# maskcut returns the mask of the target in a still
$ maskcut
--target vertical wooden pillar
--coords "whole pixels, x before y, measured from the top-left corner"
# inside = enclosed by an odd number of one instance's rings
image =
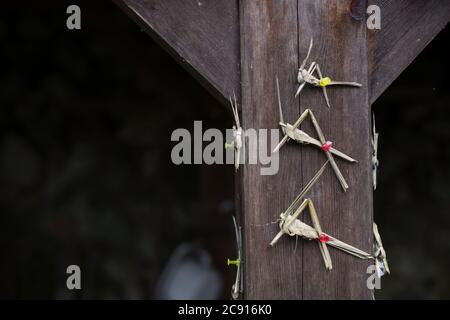
[[[370,122],[370,111],[368,99],[366,32],[364,23],[352,20],[348,13],[348,1],[308,0],[240,0],[241,68],[241,89],[242,121],[245,129],[278,128],[278,114],[275,76],[279,76],[285,121],[292,123],[308,107],[315,113],[327,139],[333,141],[336,147],[358,160],[358,164],[349,164],[337,159],[338,164],[351,188],[344,194],[330,167],[307,196],[314,200],[324,230],[340,239],[366,251],[370,252],[372,247],[372,200]],[[250,299],[371,299],[371,293],[366,286],[368,261],[360,260],[334,249],[330,249],[334,270],[329,272],[325,270],[317,243],[299,240],[296,250],[294,238],[283,237],[273,249],[268,244],[278,230],[278,226],[269,222],[276,220],[303,187],[326,160],[321,151],[310,146],[302,146],[290,141],[280,150],[280,166],[278,174],[273,176],[261,176],[260,165],[244,165],[240,171],[240,188],[241,220],[244,226],[245,276],[245,298]],[[363,84],[363,88],[329,88],[329,94],[332,108],[328,109],[320,89],[308,87],[302,92],[300,99],[294,99],[298,66],[306,54],[311,35],[315,40],[310,62],[315,61],[319,63],[324,74],[338,80],[358,81]],[[304,130],[314,136],[314,132],[310,123],[304,123]]]
[[[316,41],[310,56],[319,63],[323,72],[333,78],[351,81],[357,81],[363,84],[362,88],[330,88],[328,92],[331,103],[331,110],[326,107],[320,90],[306,90],[300,98],[301,109],[308,107],[312,109],[329,140],[333,141],[336,147],[358,160],[358,164],[350,164],[340,160],[338,164],[351,188],[344,194],[332,170],[328,170],[327,174],[318,186],[312,190],[311,194],[317,206],[324,230],[342,240],[371,253],[372,243],[372,215],[373,210],[372,197],[370,125],[370,108],[368,100],[368,80],[366,38],[366,24],[352,20],[348,13],[348,1],[298,1],[300,53],[306,52],[311,34]],[[338,298],[344,299],[351,298],[358,299],[370,298],[371,294],[366,285],[368,262],[356,258],[337,250],[332,250],[334,270],[330,272],[325,271],[316,245],[304,242],[303,261],[303,272],[308,281],[304,283],[304,299],[317,298],[333,299]],[[317,163],[323,161],[323,156],[320,151],[309,151],[302,154],[303,175],[310,177],[317,169]],[[310,133],[312,126],[305,126]]]

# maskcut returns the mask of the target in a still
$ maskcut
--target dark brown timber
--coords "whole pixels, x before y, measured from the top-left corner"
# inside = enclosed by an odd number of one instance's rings
[[[226,101],[233,90],[239,96],[240,85],[239,80],[240,62],[239,39],[239,22],[238,0],[167,0],[163,1],[151,0],[113,0],[126,12],[148,33],[164,47],[211,92],[222,101]],[[450,19],[450,2],[439,0],[373,0],[368,3],[378,5],[381,10],[381,30],[368,31],[369,75],[371,89],[369,93],[370,103],[374,102],[439,32],[443,29]]]
[[[368,81],[366,34],[366,23],[353,20],[348,14],[348,1],[308,0],[300,0],[298,8],[300,59],[306,54],[311,35],[316,40],[311,55],[311,61],[319,62],[323,75],[337,80],[356,81],[362,84],[363,88],[329,87],[328,92],[332,109],[327,108],[321,90],[316,88],[305,88],[300,97],[300,104],[302,112],[308,107],[314,112],[327,139],[333,142],[336,147],[358,160],[358,164],[350,164],[339,159],[335,159],[350,187],[347,192],[343,192],[333,171],[329,168],[318,184],[309,195],[314,201],[324,231],[342,240],[367,252],[371,252],[372,244],[372,231],[373,197],[371,172],[370,117],[370,107],[368,101]],[[370,299],[372,294],[366,286],[368,261],[361,260],[334,249],[330,249],[334,269],[330,272],[326,271],[317,243],[303,241],[303,299]],[[304,147],[302,154],[302,172],[304,181],[318,170],[320,164],[326,160],[321,150]],[[304,127],[307,132],[314,133],[312,125],[308,122]]]
[[[327,138],[335,142],[337,147],[359,160],[358,164],[349,165],[338,160],[342,171],[350,185],[350,191],[344,193],[330,168],[308,195],[315,201],[325,231],[364,250],[370,251],[372,240],[372,202],[370,148],[370,123],[368,98],[365,24],[353,21],[350,17],[345,2],[336,2],[311,0],[257,1],[243,0],[241,4],[241,57],[243,125],[247,128],[276,128],[278,121],[275,75],[279,75],[285,120],[293,123],[302,111],[308,108],[313,110]],[[317,243],[301,241],[295,251],[295,239],[285,236],[271,249],[268,244],[278,230],[277,224],[267,225],[270,221],[274,221],[326,160],[325,155],[319,150],[291,142],[280,150],[280,172],[274,176],[260,176],[260,166],[245,165],[242,184],[245,233],[245,269],[246,299],[293,299],[372,298],[366,284],[368,262],[356,259],[336,250],[331,252],[335,270],[326,272]],[[296,86],[295,79],[299,62],[306,53],[311,35],[316,41],[311,58],[320,63],[324,71],[333,78],[359,81],[365,86],[361,89],[339,88],[330,88],[329,93],[333,108],[328,110],[320,89],[307,87],[301,95],[300,103],[293,98]],[[312,126],[308,122],[304,127],[309,133],[314,134]]]
[[[370,98],[370,103],[374,102],[447,24],[450,19],[450,1],[442,0],[397,0],[393,1],[389,0],[374,0],[370,2],[379,6],[381,13],[381,30],[369,31],[369,44],[371,56],[369,63],[370,81],[371,85]],[[430,70],[431,77],[434,70]]]
[[[301,154],[302,150],[297,146],[289,144],[283,147],[280,153],[280,166],[278,174],[270,176],[262,176],[260,172],[261,165],[245,165],[242,170],[241,192],[242,196],[242,211],[244,224],[245,266],[245,298],[250,299],[300,299],[302,295],[302,249],[300,245],[295,252],[295,241],[283,241],[292,239],[284,239],[273,248],[269,248],[269,243],[277,232],[277,224],[272,224],[295,197],[302,187]],[[263,129],[278,128],[279,121],[276,88],[276,74],[280,79],[280,86],[284,110],[285,120],[294,121],[299,114],[299,104],[294,98],[295,72],[298,67],[297,12],[297,1],[262,1],[246,0],[240,1],[241,27],[242,120],[245,129]],[[258,154],[256,149],[248,147],[252,152]],[[276,146],[269,146],[268,151]]]

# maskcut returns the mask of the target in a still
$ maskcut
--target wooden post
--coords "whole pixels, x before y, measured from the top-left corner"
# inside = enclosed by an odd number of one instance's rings
[[[352,20],[348,13],[348,3],[343,1],[309,0],[288,0],[266,1],[242,0],[240,4],[241,44],[241,78],[242,116],[244,129],[277,128],[279,119],[278,115],[275,76],[280,79],[282,101],[285,120],[291,123],[307,108],[313,110],[326,136],[338,148],[358,160],[358,164],[348,164],[338,160],[339,165],[350,186],[347,192],[343,192],[333,172],[329,168],[307,196],[314,200],[324,230],[342,240],[371,253],[372,243],[372,196],[370,126],[370,112],[368,96],[366,33],[365,24]],[[272,249],[268,244],[278,230],[277,224],[267,224],[277,219],[306,183],[326,160],[322,152],[309,146],[302,146],[291,142],[280,150],[280,166],[278,174],[273,176],[260,176],[260,165],[244,165],[241,175],[241,210],[244,227],[245,273],[245,298],[250,299],[369,299],[373,295],[366,285],[368,261],[363,261],[331,248],[334,270],[328,273],[325,269],[317,243],[299,240],[296,251],[294,238],[285,237]],[[332,78],[360,82],[364,88],[330,88],[329,92],[332,108],[328,109],[320,89],[308,87],[303,91],[299,100],[294,98],[298,65],[306,54],[311,36],[316,41],[310,59],[319,63],[323,72]],[[314,135],[313,127],[305,122],[304,130]]]

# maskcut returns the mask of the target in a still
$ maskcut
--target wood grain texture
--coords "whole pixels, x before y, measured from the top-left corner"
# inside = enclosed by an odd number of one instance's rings
[[[246,128],[276,128],[278,120],[275,75],[279,75],[285,120],[292,123],[306,107],[313,110],[326,135],[337,147],[358,159],[359,163],[355,165],[338,162],[350,185],[350,190],[344,194],[330,167],[308,195],[315,201],[324,231],[369,252],[372,245],[372,201],[370,147],[370,125],[367,80],[367,56],[365,32],[365,24],[352,21],[344,2],[330,2],[325,0],[245,1],[241,3],[241,58],[243,123]],[[290,141],[280,151],[280,170],[276,176],[261,176],[259,170],[260,166],[246,165],[242,173],[243,208],[245,231],[245,277],[246,299],[368,299],[372,296],[366,285],[366,269],[369,263],[331,249],[335,271],[326,272],[317,243],[300,240],[295,251],[295,239],[285,236],[271,249],[268,244],[278,231],[278,225],[266,225],[278,217],[326,160],[321,151],[309,146],[302,146]],[[330,88],[329,93],[333,108],[327,108],[320,89],[307,87],[299,100],[294,99],[296,74],[299,63],[306,51],[311,35],[316,39],[311,61],[316,60],[329,75],[337,79],[356,80],[364,84],[363,89],[343,88]],[[305,123],[304,128],[314,136],[314,132],[310,123]]]
[[[369,31],[369,46],[370,50],[369,67],[371,84],[370,101],[372,104],[420,53],[431,41],[446,25],[450,20],[450,1],[434,0],[398,0],[394,1],[384,0],[372,0],[371,3],[379,6],[381,10],[381,30]]]
[[[295,241],[284,239],[273,248],[268,245],[279,229],[277,224],[272,224],[287,207],[302,187],[301,161],[301,151],[297,146],[289,144],[282,148],[280,154],[280,167],[277,175],[269,176],[260,175],[260,165],[245,165],[242,169],[242,211],[244,220],[245,268],[245,298],[250,299],[298,299],[302,297],[302,251],[300,245],[295,252]],[[287,0],[268,1],[240,0],[241,27],[242,120],[244,128],[264,129],[277,128],[279,119],[278,113],[275,76],[279,76],[285,119],[291,121],[295,120],[299,112],[298,102],[294,99],[295,71],[298,67],[297,14],[297,1]]]
[[[238,0],[163,0],[114,0],[117,5],[127,13],[151,36],[161,45],[206,88],[222,102],[226,102],[228,98],[234,91],[239,96],[240,92],[239,77],[239,31],[238,8]]]
[[[349,14],[347,1],[309,0],[298,1],[299,37],[300,61],[306,55],[311,35],[315,40],[310,62],[315,61],[320,65],[323,75],[337,80],[354,81],[361,83],[363,88],[337,87],[329,87],[328,92],[332,109],[327,107],[321,89],[308,87],[300,95],[301,110],[308,108],[313,111],[327,139],[333,142],[334,146],[357,160],[355,165],[336,158],[337,163],[350,187],[346,193],[342,190],[333,170],[329,167],[318,183],[311,191],[309,196],[314,202],[324,232],[367,252],[372,252],[373,195],[371,171],[370,118],[370,107],[368,101],[368,80],[366,34],[366,23],[353,20]],[[368,261],[358,259],[331,247],[330,252],[333,264],[333,271],[326,271],[317,243],[303,241],[303,299],[370,299],[373,295],[366,285]],[[302,172],[304,181],[309,179],[327,159],[322,151],[305,146],[302,156]],[[308,122],[302,127],[308,132],[314,134],[313,126]],[[310,222],[309,216],[305,216],[305,221]]]

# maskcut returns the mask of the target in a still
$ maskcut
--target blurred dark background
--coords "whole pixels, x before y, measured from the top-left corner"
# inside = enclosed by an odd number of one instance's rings
[[[231,113],[214,99],[162,49],[109,0],[75,1],[82,9],[82,30],[69,32],[66,27],[68,1],[30,3],[26,6],[12,2],[3,4],[0,16],[0,206],[0,298],[55,298],[82,299],[97,298],[150,299],[155,297],[155,286],[171,255],[181,243],[204,249],[222,280],[220,297],[228,298],[235,270],[226,268],[226,258],[235,256],[234,233],[230,215],[233,211],[234,177],[232,166],[174,166],[170,160],[172,130],[179,128],[192,128],[194,120],[203,120],[203,126],[224,129],[232,125]],[[379,151],[379,185],[375,195],[375,214],[389,258],[392,275],[383,278],[381,291],[377,292],[377,298],[450,298],[450,224],[450,117],[448,84],[449,56],[447,27],[374,105],[380,138]],[[82,291],[66,290],[66,266],[77,263],[82,269]]]

